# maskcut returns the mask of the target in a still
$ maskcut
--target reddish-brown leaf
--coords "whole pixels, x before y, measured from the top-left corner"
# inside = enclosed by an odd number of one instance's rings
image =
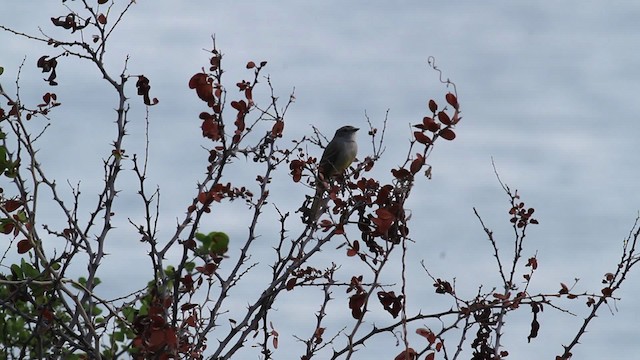
[[[107,19],[105,15],[103,14],[99,14],[97,18],[97,20],[100,24],[105,25],[107,23]]]
[[[616,276],[612,273],[609,272],[605,274],[605,279],[607,282],[611,282],[614,278]]]
[[[447,115],[444,111],[440,111],[437,115],[438,115],[438,120],[445,125],[451,125],[452,123],[452,122],[448,114]]]
[[[454,139],[455,139],[456,135],[454,131],[449,128],[445,128],[441,130],[440,129],[439,135],[443,138],[450,141]]]
[[[412,176],[409,170],[402,168],[398,169],[392,169],[391,172],[394,177],[398,179],[404,179],[412,177]]]
[[[29,251],[33,247],[30,241],[26,239],[22,239],[24,240],[20,240],[17,244],[18,252],[19,254],[23,254]]]
[[[256,66],[255,62],[251,61],[250,61],[246,64],[246,68],[249,69],[251,69],[255,67]]]
[[[295,287],[296,283],[296,278],[292,278],[288,280],[286,284],[286,288],[289,292],[290,291]]]
[[[361,319],[364,314],[362,310],[363,305],[364,306],[366,298],[366,294],[364,293],[353,294],[349,299],[349,307],[352,311],[352,316],[356,319]]]
[[[424,117],[423,120],[423,125],[424,129],[425,129],[432,132],[437,132],[440,128],[440,124],[436,122],[433,118],[429,117]]]
[[[435,343],[436,339],[436,335],[430,330],[425,328],[418,328],[416,331],[417,334],[426,338],[429,343],[431,344]]]
[[[16,200],[10,199],[12,200],[7,200],[4,205],[5,210],[10,213],[18,209],[22,204],[22,202],[18,200]]]
[[[280,120],[276,120],[276,121],[273,126],[271,131],[271,135],[274,137],[282,137],[282,135],[284,127],[284,121]]]
[[[240,112],[245,112],[247,109],[247,103],[243,100],[239,100],[241,101],[232,101],[231,104],[232,107]]]
[[[424,144],[430,144],[432,141],[427,135],[420,131],[413,132],[415,137],[418,142]]]
[[[408,348],[404,350],[393,359],[396,360],[413,360],[417,358],[417,354],[416,351],[412,348]]]
[[[420,157],[413,160],[410,166],[410,169],[411,173],[415,175],[415,174],[419,172],[425,163],[424,158]]]
[[[455,109],[457,110],[459,107],[459,105],[457,99],[455,95],[451,93],[447,93],[445,97],[446,101]]]
[[[347,256],[351,257],[357,255],[359,251],[359,242],[356,240],[355,240],[352,245],[347,251]]]
[[[561,289],[559,290],[559,294],[568,294],[569,290],[566,284],[562,283],[561,284]]]
[[[428,103],[429,110],[434,113],[437,111],[438,107],[437,103],[434,100],[430,99]]]

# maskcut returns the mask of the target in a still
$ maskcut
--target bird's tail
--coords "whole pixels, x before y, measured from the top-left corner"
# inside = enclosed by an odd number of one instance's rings
[[[325,195],[325,190],[323,184],[319,183],[316,188],[316,190],[311,207],[308,210],[306,222],[308,224],[312,223],[318,220],[321,214],[321,207],[322,209],[327,200],[324,195]]]

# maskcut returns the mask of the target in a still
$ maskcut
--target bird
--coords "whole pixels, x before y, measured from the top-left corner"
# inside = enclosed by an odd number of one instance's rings
[[[319,216],[320,205],[323,199],[323,195],[326,190],[325,182],[343,173],[349,167],[356,157],[358,148],[355,136],[359,128],[348,125],[338,128],[333,138],[325,148],[318,166],[318,176],[316,182],[316,190],[312,205],[307,216],[309,222],[315,221]]]

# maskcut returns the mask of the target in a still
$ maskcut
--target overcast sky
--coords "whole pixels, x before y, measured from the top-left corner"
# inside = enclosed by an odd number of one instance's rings
[[[565,1],[511,2],[487,1],[369,1],[365,2],[321,1],[192,1],[140,0],[129,12],[108,50],[108,67],[118,75],[127,53],[131,74],[145,73],[160,104],[151,109],[151,174],[163,193],[164,229],[169,233],[192,195],[195,183],[201,176],[206,153],[200,146],[198,113],[204,109],[186,84],[191,75],[205,65],[213,33],[224,53],[229,82],[248,77],[243,65],[249,60],[268,60],[267,70],[279,95],[285,100],[295,86],[296,101],[285,120],[287,140],[310,134],[312,124],[329,136],[344,123],[366,128],[364,112],[379,126],[389,108],[388,148],[382,163],[387,169],[401,163],[412,124],[425,116],[428,98],[442,99],[447,90],[426,63],[432,55],[446,76],[456,83],[464,117],[454,142],[438,144],[432,154],[433,180],[419,180],[410,205],[413,215],[415,280],[424,282],[424,298],[433,298],[430,281],[419,272],[418,262],[424,259],[436,276],[456,280],[470,294],[476,292],[479,274],[490,276],[496,271],[487,241],[471,210],[476,207],[501,240],[505,250],[510,248],[506,198],[494,176],[491,160],[492,156],[504,182],[519,190],[528,206],[534,206],[540,225],[530,229],[526,254],[538,253],[540,268],[533,291],[557,292],[560,282],[569,283],[579,277],[578,291],[599,291],[601,275],[615,269],[622,243],[640,209],[639,133],[640,53],[640,2]],[[43,141],[42,164],[62,182],[82,182],[85,195],[98,188],[101,175],[100,159],[110,152],[114,99],[93,69],[72,59],[60,59],[58,96],[63,103]],[[574,354],[574,359],[635,359],[639,350],[640,276],[635,273],[617,295],[623,298],[610,313],[602,312]],[[578,327],[582,318],[545,310],[539,339],[527,344],[529,318],[513,319],[507,345],[514,359],[554,358]],[[5,88],[13,83],[18,65],[26,55],[21,84],[24,95],[35,99],[47,89],[34,63],[43,54],[53,54],[53,49],[1,32],[0,65],[6,69],[0,80]],[[3,6],[0,23],[36,35],[39,27],[55,35],[48,18],[67,14],[59,2],[31,0]],[[101,277],[108,280],[131,277],[130,265],[145,256],[145,248],[135,239],[123,239],[112,244],[113,261]],[[213,226],[242,238],[246,223],[233,211],[211,220]],[[287,177],[274,190],[274,200],[293,212],[303,200],[291,198]],[[139,152],[143,144],[140,118],[133,123],[127,153]],[[126,216],[136,216],[140,209],[133,191],[123,195]],[[132,99],[133,115],[144,114],[138,99]],[[360,143],[362,156],[370,152],[366,143]],[[577,314],[584,314],[584,306],[575,306]],[[394,347],[386,358],[399,353]]]

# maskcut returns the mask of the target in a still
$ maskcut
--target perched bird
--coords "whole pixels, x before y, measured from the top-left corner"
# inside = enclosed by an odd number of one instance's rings
[[[316,191],[313,202],[307,217],[307,222],[313,222],[320,216],[319,211],[320,205],[323,199],[324,192],[326,191],[325,182],[336,176],[341,174],[349,167],[356,157],[357,153],[357,144],[355,138],[356,133],[359,129],[349,125],[340,128],[336,131],[333,138],[326,147],[321,158],[318,168],[318,177],[316,183]]]

